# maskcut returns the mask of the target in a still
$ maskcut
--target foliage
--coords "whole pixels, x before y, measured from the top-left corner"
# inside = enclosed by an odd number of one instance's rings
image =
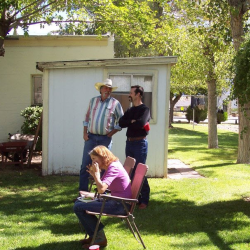
[[[233,71],[234,69],[235,76],[232,87],[233,99],[237,99],[237,97],[239,102],[242,106],[245,104],[249,102],[250,98],[250,38],[248,38],[242,45],[237,53],[237,54],[234,61],[234,66]]]
[[[21,132],[24,134],[30,134],[35,135],[37,127],[39,123],[40,118],[42,113],[43,108],[38,106],[34,106],[36,107],[28,107],[23,110],[22,110],[20,114],[24,117],[24,122],[21,128]],[[38,136],[39,136],[38,141],[36,146],[36,150],[41,151],[42,149],[42,127],[41,125]]]
[[[207,117],[207,108],[205,108],[203,109],[198,106],[195,106],[194,109],[194,122],[199,123],[201,122],[199,121],[204,121]],[[192,119],[193,121],[193,110],[190,105],[187,109],[186,114],[186,119],[190,122]]]
[[[79,0],[41,0],[37,1],[29,0],[20,0],[18,1],[8,1],[4,4],[0,5],[0,36],[4,39],[11,30],[20,27],[24,30],[24,34],[29,35],[29,25],[40,24],[41,28],[46,24],[56,23],[60,29],[66,27],[66,32],[61,32],[61,34],[71,33],[83,34],[85,30],[99,35],[110,32],[123,37],[124,41],[133,44],[137,47],[141,45],[142,40],[147,41],[153,33],[153,30],[155,26],[152,17],[154,14],[149,7],[146,1],[142,1],[126,0],[122,1],[102,0],[97,1],[87,0],[77,1]],[[2,39],[0,42],[1,47],[4,41]]]
[[[219,111],[217,113],[217,123],[220,124],[222,123],[220,122],[225,122],[228,118],[228,114],[229,113],[225,112],[221,111],[223,112]]]
[[[231,35],[229,23],[229,9],[226,3],[226,0],[215,1],[205,0],[201,1],[193,0],[181,0],[177,1],[181,9],[183,23],[185,23],[185,27],[193,36],[193,40],[196,44],[193,46],[198,46],[198,58],[200,58],[200,65],[195,65],[196,68],[201,70],[196,74],[202,73],[202,81],[208,83],[211,79],[216,81],[216,87],[217,95],[221,94],[222,91],[229,88],[229,81],[228,81],[230,72],[229,68],[233,54],[233,49],[231,39]]]

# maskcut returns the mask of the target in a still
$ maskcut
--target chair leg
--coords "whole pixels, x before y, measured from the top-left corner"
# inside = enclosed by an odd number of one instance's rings
[[[130,222],[128,218],[126,218],[126,221],[129,228],[131,232],[137,240],[139,243],[139,241],[136,235]]]
[[[138,229],[135,223],[136,222],[133,222],[135,230],[136,230],[137,234],[138,235],[142,245],[143,245],[144,249],[146,249],[146,247],[142,239]]]
[[[134,230],[135,230],[139,238],[141,243],[145,250],[146,248],[146,247],[142,239],[138,229],[135,223],[133,216],[131,214],[130,219],[131,220],[130,222],[128,218],[127,217],[127,221],[130,226],[129,226],[132,230],[133,235],[134,235],[138,242],[139,242],[139,241],[134,232]]]
[[[99,224],[100,224],[103,211],[105,204],[106,201],[104,200],[102,205],[98,220],[96,224],[96,226],[92,240],[90,244],[91,246],[93,244],[97,235],[98,227],[99,229]]]
[[[81,229],[82,233],[85,233],[85,239],[86,239],[88,235],[83,228],[83,227],[80,221],[79,220],[80,231]]]

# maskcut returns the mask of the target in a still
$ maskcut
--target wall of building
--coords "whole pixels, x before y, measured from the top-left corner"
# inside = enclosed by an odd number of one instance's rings
[[[43,72],[36,69],[36,62],[64,61],[94,59],[108,59],[114,57],[114,48],[113,39],[106,36],[100,39],[96,36],[31,36],[27,37],[21,36],[10,36],[5,42],[5,57],[0,57],[0,142],[8,139],[8,133],[15,133],[20,130],[24,119],[20,115],[21,111],[32,104],[32,75],[43,75]],[[71,79],[67,79],[70,85]]]
[[[45,70],[44,107],[43,126],[44,124],[43,137],[43,174],[79,174],[84,144],[83,135],[83,122],[84,118],[90,98],[99,95],[98,91],[94,88],[94,83],[98,82],[107,77],[108,73],[113,72],[114,67],[83,67],[81,68],[65,68]],[[153,101],[156,107],[154,119],[150,123],[151,129],[148,138],[149,145],[147,163],[149,167],[148,176],[155,177],[167,177],[168,125],[168,120],[170,81],[170,65],[143,65],[143,60],[141,65],[134,65],[130,66],[126,65],[115,67],[116,71],[127,71],[156,72],[157,81]],[[112,151],[123,163],[125,156],[126,128],[117,133],[113,136],[113,142]]]

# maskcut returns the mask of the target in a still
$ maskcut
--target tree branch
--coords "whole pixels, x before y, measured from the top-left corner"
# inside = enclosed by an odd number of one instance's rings
[[[22,23],[18,21],[21,21],[23,20],[24,21],[26,20],[31,16],[41,11],[43,13],[44,13],[44,9],[45,9],[49,6],[58,1],[56,1],[57,0],[53,1],[53,2],[46,5],[40,8],[34,9],[36,10],[23,16],[20,16],[22,17],[16,19],[16,22],[21,24]],[[42,2],[43,2],[42,0],[35,6],[39,6],[41,1]],[[35,3],[34,1],[33,3]]]
[[[37,7],[38,6],[43,2],[45,1],[43,0],[37,1],[35,0],[35,1],[24,7],[16,12],[13,16],[15,16],[22,12],[23,10],[34,5],[35,3]],[[34,7],[33,7],[34,9],[36,8]]]

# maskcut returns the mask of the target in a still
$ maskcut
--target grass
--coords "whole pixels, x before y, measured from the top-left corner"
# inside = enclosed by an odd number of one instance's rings
[[[205,177],[200,179],[185,179],[177,180],[154,178],[148,179],[151,189],[150,206],[145,210],[135,210],[136,221],[147,249],[192,250],[200,249],[215,250],[250,249],[250,202],[245,201],[250,195],[250,165],[235,164],[237,153],[237,134],[228,131],[218,130],[219,140],[219,149],[207,149],[207,127],[196,125],[194,130],[190,124],[175,124],[169,135],[169,158],[179,159],[188,164]],[[77,193],[78,181],[78,176],[52,176],[42,177],[40,167],[21,170],[14,166],[8,166],[4,168],[0,166],[0,249],[44,250],[51,249],[82,249],[77,240],[83,238],[78,222],[73,212],[73,205],[72,200]],[[106,226],[105,231],[110,244],[104,249],[111,250],[121,249],[134,250],[143,249],[141,245],[134,239],[124,223],[117,219],[105,218],[103,221]]]

